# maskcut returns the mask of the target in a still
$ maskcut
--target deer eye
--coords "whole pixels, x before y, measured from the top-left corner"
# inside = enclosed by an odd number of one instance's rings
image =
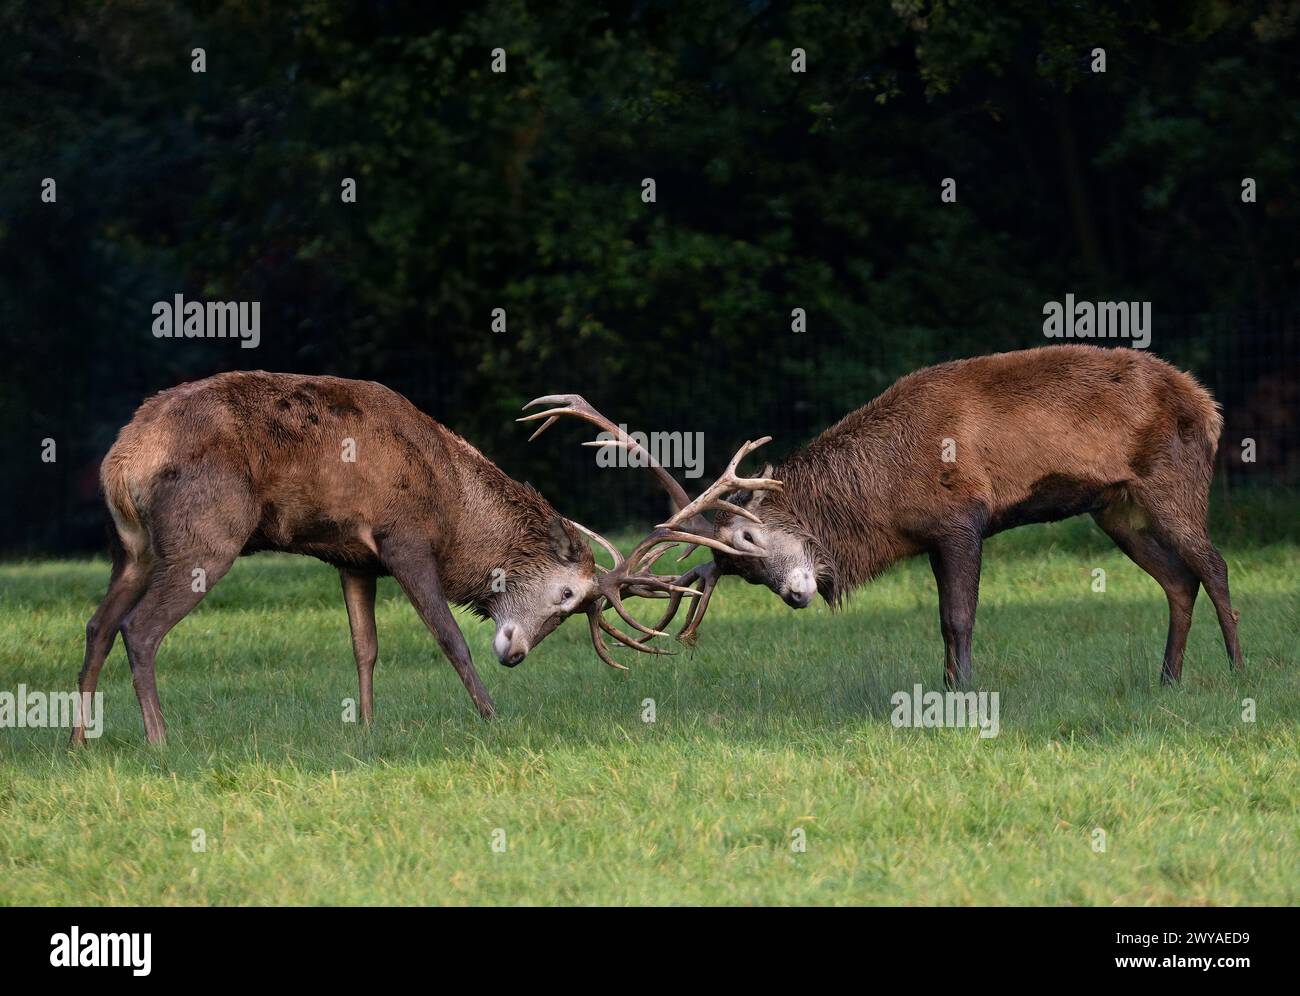
[[[574,593],[571,588],[565,587],[562,594],[562,602],[566,602],[572,598]]]

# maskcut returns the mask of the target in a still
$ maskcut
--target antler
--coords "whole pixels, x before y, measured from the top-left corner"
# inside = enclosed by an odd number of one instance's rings
[[[614,568],[603,572],[598,583],[602,599],[596,600],[588,611],[593,643],[603,662],[622,669],[612,657],[600,634],[603,630],[625,645],[644,652],[672,653],[644,645],[648,639],[664,633],[685,596],[693,602],[678,639],[692,644],[720,574],[712,564],[701,565],[676,578],[652,573],[652,567],[663,555],[681,543],[687,545],[677,562],[686,558],[697,545],[734,556],[754,556],[717,539],[714,525],[703,515],[707,511],[726,511],[756,522],[761,521],[752,512],[721,497],[734,490],[781,490],[781,482],[770,478],[745,478],[737,476],[738,463],[754,450],[770,441],[771,436],[745,442],[732,458],[720,477],[694,500],[658,462],[620,426],[605,417],[578,394],[541,396],[525,405],[525,409],[544,404],[559,406],[516,419],[521,422],[545,420],[529,439],[535,439],[562,416],[571,415],[598,426],[614,438],[583,443],[589,446],[614,446],[633,454],[654,473],[669,495],[676,512],[659,525],[624,559],[608,540],[575,522],[574,526],[606,549],[614,559]],[[655,627],[647,627],[633,618],[622,604],[623,594],[670,599],[665,615]],[[640,640],[627,636],[605,621],[602,614],[606,605],[611,606],[627,624],[642,634]]]
[[[629,437],[625,430],[602,415],[579,395],[561,394],[540,397],[523,406],[525,410],[535,406],[544,404],[561,406],[546,411],[533,413],[515,420],[521,422],[545,419],[544,423],[528,438],[532,442],[563,415],[571,415],[596,425],[612,435],[613,439],[592,441],[582,444],[595,447],[612,446],[624,449],[638,456],[660,481],[677,510],[689,504],[690,498],[673,477],[655,460],[649,452]]]
[[[695,596],[688,610],[686,620],[676,636],[678,640],[688,645],[693,645],[697,637],[697,631],[703,619],[713,592],[722,574],[715,563],[711,561],[693,567],[674,581],[677,586],[689,588]],[[682,594],[675,591],[669,596],[670,601],[666,612],[654,628],[660,631],[671,622],[680,605]],[[637,643],[643,644],[648,637],[643,636]],[[698,591],[693,587],[698,581],[700,585]]]
[[[688,531],[695,535],[692,541],[732,555],[741,556],[747,555],[716,540],[708,541],[716,535],[713,524],[703,517],[705,510],[726,511],[761,524],[760,518],[748,509],[725,500],[722,495],[737,490],[758,491],[781,491],[783,486],[781,481],[768,478],[743,478],[736,475],[739,462],[752,451],[771,441],[772,437],[766,436],[754,441],[746,441],[733,457],[720,477],[697,498],[682,508],[665,523],[661,523],[657,528]]]
[[[625,666],[614,660],[601,634],[606,632],[623,645],[642,652],[661,655],[672,655],[672,651],[646,646],[645,641],[653,636],[666,635],[659,627],[649,628],[630,615],[622,601],[624,590],[639,597],[670,598],[675,609],[683,597],[697,598],[700,594],[692,588],[677,584],[674,576],[654,574],[652,568],[657,561],[678,544],[664,540],[657,529],[639,543],[627,557],[623,557],[614,545],[599,534],[570,519],[575,528],[602,546],[615,559],[611,569],[598,568],[601,574],[597,582],[599,594],[588,609],[589,624],[593,645],[600,659],[612,667],[626,671]],[[602,613],[610,605],[626,623],[644,635],[639,640],[627,635],[606,621]]]
[[[735,556],[748,555],[716,539],[713,525],[702,514],[708,510],[725,510],[756,522],[761,521],[749,510],[726,501],[721,496],[733,490],[781,490],[782,482],[766,478],[742,478],[736,476],[738,464],[748,454],[771,440],[770,436],[745,442],[732,458],[720,478],[693,501],[678,483],[646,449],[630,437],[623,428],[604,416],[578,394],[541,396],[525,405],[524,410],[544,403],[560,406],[518,418],[518,423],[546,419],[528,440],[535,439],[563,415],[571,415],[596,425],[615,438],[591,441],[583,444],[596,447],[609,446],[621,448],[636,456],[654,473],[668,493],[676,511],[668,520],[655,527],[666,531],[658,540],[701,545]],[[689,555],[689,548],[679,560]]]

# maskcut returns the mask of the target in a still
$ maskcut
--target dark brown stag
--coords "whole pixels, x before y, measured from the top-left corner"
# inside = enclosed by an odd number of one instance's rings
[[[175,387],[148,399],[121,433],[100,468],[103,490],[115,529],[113,567],[108,593],[87,626],[85,659],[78,683],[82,696],[94,693],[100,671],[119,629],[123,635],[149,742],[160,742],[166,732],[155,682],[155,655],[163,638],[227,572],[237,557],[266,549],[311,555],[339,568],[356,659],[363,719],[370,723],[373,710],[372,675],[378,653],[374,609],[377,577],[390,574],[397,580],[457,671],[482,717],[496,712],[448,603],[463,604],[496,623],[494,650],[501,663],[513,667],[569,614],[587,612],[599,655],[613,664],[598,634],[614,630],[601,616],[608,604],[625,616],[623,595],[680,596],[670,576],[656,576],[647,569],[657,557],[643,544],[612,571],[599,573],[584,534],[610,544],[558,514],[535,489],[510,478],[470,444],[382,385],[336,378],[238,371]],[[621,641],[647,652],[659,652],[619,633]],[[72,742],[84,743],[84,730],[75,727]]]
[[[1208,537],[1205,523],[1215,454],[1222,421],[1213,397],[1191,377],[1151,355],[1128,349],[1055,346],[951,362],[915,372],[833,426],[771,471],[786,484],[781,494],[743,493],[731,496],[733,503],[762,514],[762,525],[724,513],[717,518],[717,537],[735,548],[763,547],[763,556],[739,558],[715,553],[714,564],[678,579],[681,585],[731,572],[768,587],[794,608],[805,607],[818,592],[831,606],[902,558],[926,553],[936,578],[945,655],[944,679],[949,686],[969,684],[983,538],[1017,526],[1089,513],[1121,550],[1160,584],[1167,595],[1170,617],[1161,680],[1179,681],[1194,602],[1202,585],[1215,607],[1232,668],[1243,665],[1225,561]],[[697,626],[706,599],[700,598],[687,625]]]

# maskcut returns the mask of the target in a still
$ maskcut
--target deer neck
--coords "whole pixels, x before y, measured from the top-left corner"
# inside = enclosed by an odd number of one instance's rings
[[[800,451],[773,473],[784,482],[784,490],[769,500],[773,512],[784,512],[809,536],[819,564],[818,590],[829,603],[838,604],[847,594],[878,575],[908,553],[907,545],[890,523],[888,497],[882,494],[869,461],[842,453],[832,466],[819,466],[821,461],[807,458],[807,451]]]

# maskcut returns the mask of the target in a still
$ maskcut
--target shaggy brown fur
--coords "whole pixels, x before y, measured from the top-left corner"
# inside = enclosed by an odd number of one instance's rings
[[[1240,664],[1235,614],[1229,605],[1226,566],[1204,532],[1209,490],[1222,419],[1213,398],[1191,377],[1148,353],[1070,344],[944,363],[906,376],[869,404],[851,413],[773,470],[785,491],[763,499],[759,511],[766,528],[799,535],[816,567],[819,593],[834,607],[850,592],[902,558],[928,552],[940,586],[942,624],[949,651],[945,677],[954,682],[969,669],[969,629],[973,624],[982,538],[1025,523],[1049,521],[1088,512],[1130,557],[1157,579],[1170,597],[1171,623],[1163,676],[1176,681],[1198,581],[1214,601],[1233,663]],[[746,574],[746,564],[719,556],[724,571]]]
[[[486,616],[494,605],[493,572],[500,569],[516,588],[565,561],[594,576],[594,561],[585,541],[532,487],[512,480],[466,441],[414,407],[405,398],[374,382],[259,372],[232,372],[167,390],[145,401],[101,465],[103,491],[120,540],[109,593],[90,624],[80,690],[93,692],[99,670],[121,624],[151,741],[162,737],[162,718],[153,684],[153,655],[159,641],[204,595],[191,589],[192,571],[202,567],[210,589],[240,555],[278,549],[316,557],[340,568],[362,676],[362,706],[368,721],[370,712],[369,670],[374,667],[373,605],[375,576],[393,573],[444,646],[483,714],[493,710],[445,602],[465,604]],[[345,440],[354,441],[355,462],[343,460]]]

